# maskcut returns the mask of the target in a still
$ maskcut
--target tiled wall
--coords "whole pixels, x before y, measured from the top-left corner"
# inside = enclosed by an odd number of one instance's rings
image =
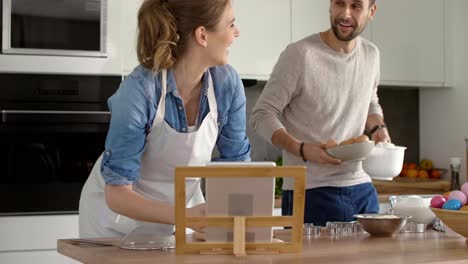
[[[419,158],[419,91],[415,89],[396,87],[381,87],[379,90],[380,103],[384,110],[384,115],[393,143],[400,146],[406,146],[405,161],[410,162],[418,162]],[[247,133],[250,139],[252,147],[252,152],[251,156],[253,161],[261,161],[268,160],[275,161],[277,157],[281,156],[281,151],[277,148],[268,143],[262,138],[254,133],[250,123],[247,127]],[[247,120],[250,120],[251,111],[263,89],[265,82],[259,82],[256,84],[245,83],[246,88],[247,106]]]

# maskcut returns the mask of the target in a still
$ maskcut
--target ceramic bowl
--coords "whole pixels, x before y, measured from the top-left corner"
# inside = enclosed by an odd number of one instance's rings
[[[439,219],[447,226],[455,232],[462,236],[466,238],[468,238],[468,211],[463,211],[449,210],[434,208],[430,208]]]
[[[356,217],[358,222],[366,232],[373,236],[386,237],[391,237],[397,233],[406,225],[407,221],[411,216],[395,214],[358,214],[353,216]]]
[[[375,145],[374,141],[365,141],[363,142],[337,146],[326,149],[326,152],[330,155],[339,159],[343,161],[362,160],[366,158],[372,151]]]
[[[400,196],[393,196],[389,198],[391,199],[394,197],[393,206],[393,210],[395,214],[408,215],[413,217],[407,221],[412,222],[420,224],[424,224],[428,225],[431,224],[436,216],[430,209],[431,198],[435,195],[402,195]]]
[[[402,169],[406,147],[396,146],[392,145],[390,146],[386,146],[379,143],[374,147],[372,151],[363,162],[363,169],[371,178],[387,180],[390,180],[394,177],[398,176]]]

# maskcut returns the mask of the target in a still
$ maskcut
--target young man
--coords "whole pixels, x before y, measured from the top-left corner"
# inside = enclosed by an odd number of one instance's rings
[[[379,51],[375,45],[359,36],[364,30],[368,22],[373,19],[377,8],[374,0],[330,0],[330,18],[331,28],[327,31],[312,35],[287,47],[280,57],[266,86],[253,111],[251,122],[256,132],[263,136],[266,140],[283,149],[284,165],[306,165],[308,169],[305,214],[305,222],[323,226],[328,221],[351,221],[356,213],[374,213],[379,211],[377,195],[369,177],[362,169],[361,161],[343,162],[325,153],[325,143],[330,140],[338,142],[361,135],[365,131],[372,131],[371,139],[375,141],[391,141],[383,120],[383,112],[378,102],[377,89],[379,82]],[[283,187],[283,216],[292,214],[293,182],[285,180]]]

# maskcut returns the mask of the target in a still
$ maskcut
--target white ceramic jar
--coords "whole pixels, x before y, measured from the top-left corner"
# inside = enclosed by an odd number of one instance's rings
[[[395,214],[400,214],[412,216],[413,217],[407,220],[410,222],[414,222],[420,224],[427,224],[425,225],[431,224],[433,220],[436,216],[430,209],[430,202],[433,196],[429,195],[422,196],[412,195],[407,196],[396,196],[396,200],[394,205],[393,210]]]

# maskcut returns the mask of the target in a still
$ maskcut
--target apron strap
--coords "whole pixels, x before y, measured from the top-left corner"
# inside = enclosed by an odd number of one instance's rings
[[[167,88],[167,70],[163,69],[161,73],[161,96],[158,105],[158,107],[154,122],[153,123],[152,128],[154,128],[158,125],[164,122],[165,110],[165,100]]]
[[[216,98],[214,91],[214,89],[213,82],[210,73],[208,69],[208,87],[207,92],[208,102],[210,110],[210,113],[217,122],[218,112]]]

